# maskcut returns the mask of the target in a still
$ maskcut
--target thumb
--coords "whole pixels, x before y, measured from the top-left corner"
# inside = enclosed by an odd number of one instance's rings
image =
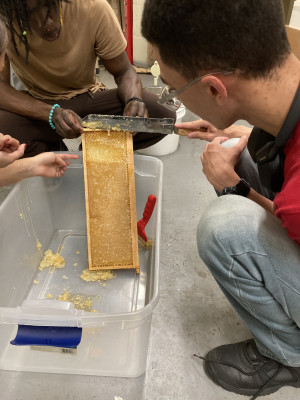
[[[248,137],[246,136],[242,136],[236,145],[234,146],[235,148],[240,150],[241,153],[246,147],[248,142]]]
[[[21,144],[18,148],[14,153],[17,159],[18,158],[19,158],[23,156],[26,148],[27,144]]]
[[[10,153],[8,153],[8,156],[11,162],[13,162],[18,159],[24,155],[25,149],[27,145],[28,144],[21,144],[16,150]]]

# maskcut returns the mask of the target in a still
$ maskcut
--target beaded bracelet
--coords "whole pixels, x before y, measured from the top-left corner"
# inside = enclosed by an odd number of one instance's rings
[[[56,128],[52,120],[53,114],[55,109],[61,106],[57,104],[54,104],[52,107],[52,108],[49,115],[49,123],[51,127],[51,128],[55,130]]]
[[[141,98],[139,98],[134,96],[130,98],[125,102],[124,107],[124,108],[132,101],[136,101],[145,103],[144,102]]]

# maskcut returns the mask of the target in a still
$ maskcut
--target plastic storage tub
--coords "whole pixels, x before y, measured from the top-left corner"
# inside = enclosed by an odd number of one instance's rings
[[[142,247],[139,251],[140,265],[140,275],[136,274],[135,270],[116,270],[116,278],[103,282],[85,282],[80,277],[82,271],[88,267],[87,251],[85,203],[82,159],[73,161],[63,177],[55,179],[32,178],[16,184],[0,208],[1,221],[0,246],[1,256],[0,267],[0,368],[6,370],[128,377],[136,377],[145,373],[152,315],[159,298],[159,255],[161,216],[162,164],[159,159],[135,154],[135,173],[137,208],[137,218],[141,218],[149,194],[157,195],[157,202],[151,218],[146,228],[146,234],[154,241],[149,250]],[[67,351],[62,348],[49,347],[15,346],[10,343],[16,336],[18,325],[65,327],[76,327],[83,328],[81,342],[75,351]],[[43,251],[50,249],[55,253],[61,248],[61,255],[66,259],[66,266],[62,269],[56,269],[52,273],[48,268],[41,271],[39,265],[43,257]],[[90,312],[78,309],[70,302],[56,300],[58,296],[67,290],[74,295],[93,297],[93,308],[98,312]],[[42,251],[38,248],[41,243]]]
[[[153,156],[160,156],[169,154],[173,153],[177,150],[179,143],[180,135],[174,134],[169,134],[164,138],[157,143],[144,149],[138,150],[136,152],[141,154]],[[186,113],[186,108],[182,103],[178,109],[177,108],[176,115],[176,122],[179,123],[181,122]]]

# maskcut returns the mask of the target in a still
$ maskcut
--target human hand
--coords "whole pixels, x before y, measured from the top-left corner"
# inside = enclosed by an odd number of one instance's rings
[[[123,114],[125,116],[135,116],[147,118],[148,116],[148,111],[144,102],[136,101],[132,101],[128,103],[124,109]]]
[[[176,124],[175,125],[176,128],[182,128],[191,130],[191,133],[188,134],[188,137],[192,139],[200,139],[205,140],[211,142],[214,138],[219,137],[223,137],[225,141],[227,139],[226,138],[223,130],[219,130],[213,125],[207,121],[200,119],[200,120],[182,123]]]
[[[45,152],[47,153],[42,153],[34,157],[26,159],[28,163],[29,167],[29,176],[40,176],[50,178],[58,177],[62,176],[70,163],[68,160],[74,159],[78,159],[78,155],[72,154],[55,154],[51,152]]]
[[[64,138],[71,139],[79,137],[84,130],[81,122],[81,118],[73,111],[68,109],[64,109],[60,107],[56,107],[53,113],[52,120],[55,126],[57,133]]]
[[[217,191],[221,192],[225,187],[234,186],[239,182],[240,178],[235,171],[235,167],[244,149],[246,148],[248,139],[247,136],[243,136],[236,145],[229,148],[224,148],[221,144],[229,138],[219,137],[215,138],[212,142],[207,145],[201,157],[203,171],[208,180]]]
[[[14,161],[23,156],[26,146],[26,144],[22,144],[21,146],[18,140],[11,137],[12,136],[0,134],[0,168],[3,168],[14,162]]]

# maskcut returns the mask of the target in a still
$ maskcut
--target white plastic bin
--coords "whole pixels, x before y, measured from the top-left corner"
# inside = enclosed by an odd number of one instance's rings
[[[155,156],[159,156],[166,155],[172,153],[176,151],[178,147],[180,135],[174,134],[169,134],[164,138],[157,143],[144,149],[138,150],[137,151],[138,153],[146,155]],[[182,103],[181,105],[176,112],[176,122],[180,123],[181,122],[183,117],[185,116],[186,110],[185,106]]]
[[[145,373],[152,316],[152,312],[157,304],[159,295],[159,253],[161,216],[162,164],[159,159],[135,154],[135,170],[137,209],[137,218],[141,218],[149,193],[157,196],[157,202],[153,213],[145,232],[153,241],[153,246],[149,249],[141,248],[139,252],[140,264],[140,275],[136,274],[135,270],[124,270],[116,271],[116,278],[106,282],[106,286],[98,282],[85,282],[80,277],[82,270],[88,267],[85,204],[82,159],[74,160],[62,178],[54,179],[33,178],[18,183],[13,189],[0,207],[1,224],[0,241],[1,258],[0,265],[0,368],[6,370],[127,377],[136,377]],[[82,327],[82,338],[77,350],[69,352],[58,348],[15,346],[9,343],[15,337],[18,325]],[[61,255],[66,259],[66,266],[51,273],[48,268],[40,271],[39,266],[43,256],[37,245],[40,241],[43,251],[50,249],[55,253],[61,248]],[[74,308],[73,303],[55,300],[67,288],[71,293],[94,297],[93,308],[98,312],[88,312]],[[47,298],[50,292],[52,299]]]

